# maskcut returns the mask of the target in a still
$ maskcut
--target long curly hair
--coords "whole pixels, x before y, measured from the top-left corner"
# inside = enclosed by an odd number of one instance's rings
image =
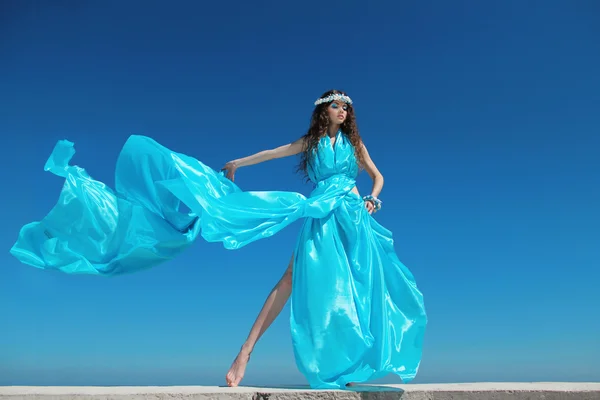
[[[312,152],[318,145],[321,138],[327,133],[330,122],[327,109],[332,102],[328,102],[319,104],[314,108],[307,133],[303,135],[303,150],[301,154],[301,159],[296,172],[301,172],[306,179],[307,177],[307,168],[310,161]],[[342,133],[346,135],[354,148],[359,168],[363,168],[363,164],[364,160],[362,155],[361,146],[362,142],[356,122],[355,112],[352,104],[348,104],[347,117],[340,127]],[[320,98],[326,97],[332,94],[348,95],[345,92],[333,89],[322,94]]]

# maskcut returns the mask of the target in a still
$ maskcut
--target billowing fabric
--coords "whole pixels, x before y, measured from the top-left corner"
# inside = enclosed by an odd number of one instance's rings
[[[243,191],[219,171],[214,170],[194,158],[168,149],[148,137],[132,135],[126,142],[117,160],[115,191],[90,177],[83,168],[68,165],[75,151],[71,142],[59,140],[44,169],[66,179],[58,203],[41,221],[29,223],[22,228],[11,253],[23,263],[39,268],[59,270],[71,274],[90,274],[113,276],[143,270],[176,257],[200,236],[208,242],[220,242],[228,249],[236,249],[275,234],[293,222],[303,218],[303,223],[294,251],[293,287],[291,298],[291,332],[297,365],[312,388],[343,388],[348,382],[362,382],[394,373],[408,383],[416,375],[422,355],[422,343],[427,319],[422,295],[411,272],[400,262],[394,250],[392,235],[368,213],[361,198],[352,191],[359,171],[351,142],[339,131],[334,144],[325,136],[313,154],[307,173],[316,186],[308,198],[300,193],[281,191]]]

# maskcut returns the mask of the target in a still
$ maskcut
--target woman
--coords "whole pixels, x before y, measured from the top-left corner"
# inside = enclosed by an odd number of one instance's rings
[[[200,235],[207,241],[222,243],[226,249],[236,249],[275,234],[300,218],[304,220],[288,269],[269,297],[227,377],[228,385],[235,386],[240,382],[250,353],[258,339],[280,311],[291,292],[291,332],[297,365],[313,388],[341,388],[352,382],[362,382],[392,373],[398,374],[406,383],[415,376],[420,362],[426,317],[423,299],[411,273],[399,260],[394,251],[391,233],[375,221],[371,214],[382,207],[378,197],[384,183],[358,133],[351,99],[344,92],[330,91],[317,100],[310,127],[306,135],[296,142],[226,164],[223,171],[217,172],[193,157],[175,152],[144,136],[132,135],[121,149],[116,168],[115,191],[90,177],[82,167],[68,165],[74,153],[73,143],[64,140],[57,143],[45,166],[46,170],[65,178],[60,197],[53,209],[40,221],[25,224],[10,252],[22,262],[39,268],[59,270],[71,274],[90,274],[113,276],[146,269],[174,258],[183,251]],[[233,181],[237,167],[301,153],[300,169],[316,185],[308,197],[292,192],[243,192]],[[354,181],[364,167],[374,180],[371,194],[361,199]],[[192,211],[181,210],[184,204]]]
[[[382,247],[367,237],[379,234],[391,240],[390,236],[372,220],[366,218],[356,206],[357,188],[353,186],[351,190],[356,196],[346,195],[346,201],[354,206],[346,205],[335,209],[332,214],[321,220],[306,219],[297,249],[298,257],[293,256],[283,276],[270,293],[247,338],[226,376],[228,386],[237,386],[244,376],[246,366],[256,343],[279,314],[292,292],[292,282],[298,279],[297,287],[309,290],[314,278],[322,275],[308,271],[331,268],[331,264],[326,264],[305,255],[317,246],[306,246],[317,236],[322,236],[325,230],[341,231],[350,227],[350,232],[346,231],[346,240],[331,237],[328,242],[324,241],[320,250],[331,253],[336,248],[343,249],[335,260],[337,274],[333,280],[338,283],[343,281],[345,287],[340,291],[328,291],[324,296],[333,308],[340,298],[345,300],[354,289],[352,279],[344,275],[348,273],[354,274],[361,266],[356,262],[359,258],[347,258],[354,244],[360,242],[366,247],[359,251],[370,251],[376,255]],[[383,177],[372,160],[358,132],[351,99],[343,92],[333,90],[323,94],[316,102],[308,132],[295,142],[227,163],[223,169],[233,182],[237,168],[302,153],[302,159],[299,170],[306,174],[317,185],[338,174],[346,175],[352,182],[357,172],[356,167],[364,167],[374,182],[370,195],[364,197],[364,205],[368,214],[378,211],[381,205],[378,196],[383,186]],[[323,360],[313,354],[310,344],[318,330],[324,328],[329,311],[322,309],[323,316],[315,318],[318,328],[298,326],[297,317],[292,316],[292,325],[297,326],[294,337],[296,348],[305,347],[308,353],[299,355],[305,364]],[[331,374],[327,377],[304,369],[305,374],[313,374],[313,380],[320,385],[351,383],[350,375],[360,380],[372,373],[377,374],[376,368],[401,371],[401,364],[385,367],[379,359],[379,367],[362,367],[365,372],[349,373],[347,379],[342,375]],[[414,313],[411,318],[399,318],[398,330],[408,322],[416,324],[414,338],[419,341],[425,322],[425,313],[420,292],[411,287],[410,293],[415,299],[411,305]],[[360,358],[366,353],[373,352],[370,342],[379,340],[361,332],[352,340],[361,350],[353,354],[361,354],[342,368],[336,366],[333,370],[340,372],[366,362]],[[392,255],[390,260],[392,279],[413,279],[409,276],[402,276],[406,271]],[[309,315],[305,294],[299,293],[293,304],[302,303],[293,309],[294,314]],[[420,350],[415,349],[413,364],[401,376],[410,379],[416,372]],[[376,314],[383,311],[391,315],[400,310],[404,304],[396,304],[396,310],[375,308]],[[346,329],[354,329],[347,321],[349,314],[345,314],[340,318]],[[299,260],[304,271],[294,275],[293,266]],[[348,221],[365,221],[357,229]],[[313,166],[313,157],[322,158],[324,162]],[[380,295],[387,296],[384,283],[379,287]],[[329,344],[334,344],[336,332],[333,328]],[[337,149],[345,156],[340,159],[335,159]],[[370,271],[362,276],[367,279],[374,279]],[[384,336],[389,334],[384,327],[378,326]],[[346,354],[346,350],[333,346],[342,354]],[[354,318],[360,318],[359,312],[353,310]],[[361,259],[367,264],[374,260],[367,258]],[[364,310],[367,320],[372,311]],[[337,356],[329,354],[335,365]],[[381,270],[376,273],[383,277],[385,272]],[[369,283],[367,292],[374,288]],[[354,301],[360,300],[355,292]],[[386,263],[377,263],[384,268]],[[386,317],[376,316],[384,321]],[[368,357],[382,357],[374,354]],[[385,358],[386,362],[395,357]],[[338,185],[334,180],[330,185]]]

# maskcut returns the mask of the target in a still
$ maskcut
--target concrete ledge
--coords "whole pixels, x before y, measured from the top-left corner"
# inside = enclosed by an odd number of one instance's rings
[[[193,400],[224,399],[272,400],[310,399],[319,400],[382,399],[421,400],[499,400],[509,399],[580,400],[600,399],[600,383],[466,383],[464,384],[420,384],[398,385],[364,385],[352,387],[346,390],[314,390],[304,387],[290,388],[242,387],[234,388],[210,386],[127,387],[75,387],[55,386],[45,387],[23,386],[10,386],[0,387],[0,399],[13,400],[77,400],[81,399],[92,400],[139,400],[143,399],[162,400],[173,400],[178,399]]]

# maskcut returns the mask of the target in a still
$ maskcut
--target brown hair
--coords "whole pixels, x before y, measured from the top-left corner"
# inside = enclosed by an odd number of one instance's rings
[[[304,147],[301,156],[301,160],[296,171],[302,172],[305,177],[307,176],[307,166],[311,157],[311,153],[318,145],[319,141],[327,132],[329,125],[329,118],[327,109],[332,102],[318,104],[314,109],[312,114],[309,128],[307,132],[303,137]],[[355,149],[355,155],[360,169],[363,165],[362,146],[362,142],[356,122],[355,112],[352,105],[348,103],[347,117],[340,127],[342,133],[346,135]],[[346,93],[335,89],[323,93],[320,98],[326,97],[332,94],[339,94],[346,95]]]

